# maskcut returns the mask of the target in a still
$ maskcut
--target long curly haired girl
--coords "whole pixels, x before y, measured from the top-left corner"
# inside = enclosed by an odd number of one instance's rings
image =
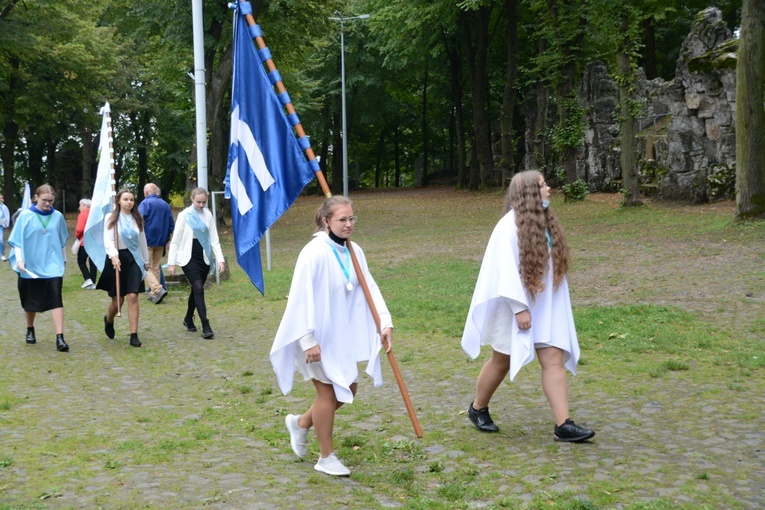
[[[532,299],[545,288],[543,277],[548,268],[550,255],[550,246],[548,240],[548,232],[552,242],[553,280],[556,290],[563,280],[568,270],[570,252],[562,226],[550,209],[543,207],[541,189],[545,184],[543,175],[539,171],[531,170],[518,173],[512,178],[507,194],[503,215],[512,209],[515,213],[515,221],[517,228],[521,279]]]

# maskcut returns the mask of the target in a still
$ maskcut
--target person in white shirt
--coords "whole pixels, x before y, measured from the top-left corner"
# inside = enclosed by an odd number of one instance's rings
[[[0,261],[6,261],[5,252],[5,245],[4,234],[5,230],[9,228],[11,219],[11,216],[8,207],[4,203],[4,198],[2,194],[0,194]]]
[[[204,188],[196,188],[191,193],[192,205],[180,212],[176,220],[168,256],[168,274],[175,275],[175,265],[181,266],[191,286],[186,315],[182,324],[191,332],[198,330],[193,322],[194,310],[196,310],[203,327],[202,338],[211,339],[215,336],[208,319],[204,293],[204,285],[209,274],[215,269],[220,273],[225,270],[225,263],[214,219],[207,206],[208,194]]]
[[[479,274],[462,338],[462,347],[470,357],[477,358],[482,345],[492,346],[492,356],[484,365],[478,377],[474,401],[467,407],[467,416],[477,429],[483,432],[497,432],[498,428],[489,415],[489,401],[508,373],[511,381],[522,367],[537,357],[542,367],[542,388],[551,408],[555,424],[553,431],[555,441],[580,442],[595,436],[594,430],[577,426],[569,416],[566,369],[575,373],[580,352],[574,323],[566,277],[569,261],[569,248],[561,225],[549,207],[550,189],[539,171],[526,171],[515,174],[509,186],[503,217],[496,226],[489,241]]]
[[[301,459],[307,454],[307,434],[311,426],[315,429],[321,455],[314,470],[333,476],[348,476],[350,472],[335,455],[332,436],[335,413],[343,404],[352,402],[357,390],[358,362],[367,361],[366,371],[373,379],[375,386],[382,384],[379,354],[382,344],[389,352],[392,344],[392,326],[391,317],[377,285],[369,272],[363,251],[355,243],[351,244],[379,315],[381,330],[379,334],[350,258],[347,246],[356,221],[350,200],[342,196],[327,198],[315,217],[317,231],[298,256],[285,312],[275,338],[270,355],[280,388],[285,395],[291,391],[295,372],[302,373],[304,380],[311,380],[317,392],[314,402],[302,415],[287,415],[285,421],[293,451]]]
[[[118,298],[120,308],[127,297],[130,334],[130,346],[141,348],[142,344],[138,338],[139,308],[138,296],[145,291],[144,280],[149,264],[149,254],[144,229],[143,219],[135,206],[134,194],[129,189],[121,189],[117,194],[116,199],[118,206],[106,220],[104,226],[104,243],[107,259],[96,289],[105,290],[111,298],[104,321],[105,334],[111,339],[115,338],[114,319],[118,310]],[[117,294],[117,273],[119,273],[119,298]]]

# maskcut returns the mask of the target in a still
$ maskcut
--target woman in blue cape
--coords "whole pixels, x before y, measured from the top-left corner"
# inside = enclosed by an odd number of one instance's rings
[[[12,267],[18,274],[18,288],[22,307],[25,312],[27,327],[26,344],[36,344],[34,322],[37,313],[51,310],[56,334],[56,347],[59,352],[66,352],[70,349],[65,341],[63,332],[64,314],[62,295],[63,276],[65,269],[65,248],[68,235],[65,220],[62,214],[53,208],[56,195],[51,185],[45,184],[36,189],[36,204],[19,214],[8,242],[11,247],[10,262]]]
[[[204,188],[196,188],[191,193],[192,205],[179,213],[168,253],[168,273],[174,276],[176,264],[181,266],[191,286],[186,315],[182,324],[191,332],[198,330],[193,322],[194,310],[196,309],[203,327],[203,338],[212,339],[214,335],[208,319],[204,295],[204,286],[207,278],[215,268],[221,274],[225,269],[225,262],[221,249],[216,225],[211,212],[207,207],[208,193]]]
[[[107,258],[102,274],[97,285],[98,289],[107,291],[111,299],[104,321],[105,334],[111,339],[115,338],[114,319],[118,310],[117,281],[115,274],[119,273],[120,290],[119,295],[120,308],[127,296],[130,334],[130,346],[141,347],[142,345],[138,338],[139,306],[138,295],[145,292],[144,278],[149,265],[148,249],[143,226],[143,219],[135,206],[134,194],[129,189],[121,189],[117,194],[116,199],[118,206],[106,220],[104,226],[104,246]]]

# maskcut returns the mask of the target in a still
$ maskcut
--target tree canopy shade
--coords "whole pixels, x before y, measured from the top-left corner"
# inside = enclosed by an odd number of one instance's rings
[[[349,174],[352,187],[394,187],[439,183],[472,188],[503,186],[520,167],[541,169],[553,184],[573,183],[579,175],[577,164],[585,134],[585,110],[578,97],[583,68],[594,59],[604,60],[620,85],[620,109],[612,114],[620,120],[622,184],[639,203],[637,172],[630,150],[630,126],[640,111],[633,87],[643,65],[646,75],[672,78],[679,48],[698,11],[711,3],[719,7],[732,27],[738,26],[742,0],[642,0],[631,2],[612,0],[465,0],[459,3],[448,0],[260,0],[253,2],[254,12],[287,88],[335,193],[341,184],[342,159],[339,25],[329,17],[370,14],[362,23],[344,23]],[[87,195],[95,168],[95,145],[99,107],[108,99],[112,105],[117,173],[120,183],[139,187],[148,181],[157,181],[165,194],[195,187],[196,169],[192,38],[191,7],[187,0],[105,0],[96,4],[82,0],[0,0],[0,157],[5,195],[9,202],[24,179],[36,184],[46,181],[71,192],[72,200]],[[225,174],[230,98],[232,14],[225,0],[204,0],[205,64],[210,189],[219,189]],[[741,187],[756,189],[746,183],[739,164]],[[754,29],[743,24],[743,38]]]
[[[36,185],[48,181],[60,190],[68,180],[79,181],[79,172],[71,174],[58,171],[56,155],[70,139],[82,142],[83,136],[98,125],[98,105],[103,103],[110,85],[119,78],[121,47],[113,27],[98,25],[99,9],[87,2],[28,0],[24,2],[4,2],[0,22],[0,118],[0,156],[3,166],[3,185],[7,201],[17,207],[19,197],[16,192],[24,180],[32,180]]]

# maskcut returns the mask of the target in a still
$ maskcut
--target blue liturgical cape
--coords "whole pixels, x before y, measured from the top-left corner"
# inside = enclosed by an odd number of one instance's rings
[[[64,216],[53,208],[50,214],[43,214],[34,208],[23,211],[19,216],[8,240],[9,245],[20,249],[26,269],[40,278],[50,278],[63,277],[65,269],[64,250],[68,237]],[[32,278],[27,272],[18,270],[16,256],[13,249],[9,258],[12,268],[23,278]],[[49,220],[45,228],[42,224]]]

